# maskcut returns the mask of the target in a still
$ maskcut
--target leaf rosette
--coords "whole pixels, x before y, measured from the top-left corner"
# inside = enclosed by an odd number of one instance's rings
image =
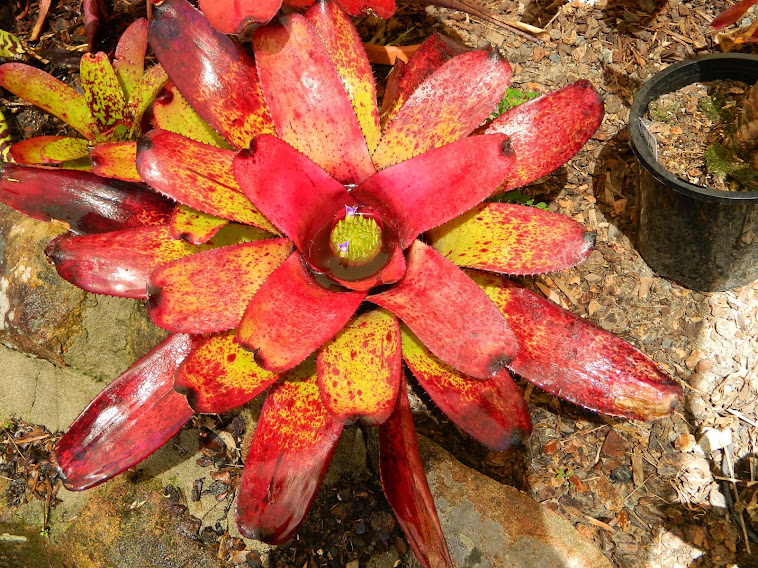
[[[435,35],[390,74],[380,114],[372,72],[352,22],[339,5],[326,1],[255,30],[252,54],[214,28],[184,0],[166,0],[157,7],[148,38],[171,83],[154,105],[154,126],[136,145],[136,171],[161,198],[137,185],[100,187],[91,177],[73,179],[71,192],[39,192],[48,170],[6,165],[0,188],[2,200],[37,218],[63,217],[77,233],[53,241],[47,250],[61,276],[88,291],[146,299],[151,320],[173,334],[96,397],[57,444],[56,456],[68,488],[86,489],[122,472],[162,446],[193,414],[226,412],[268,391],[244,467],[237,503],[238,524],[242,534],[278,544],[292,537],[313,501],[344,426],[359,420],[379,428],[382,486],[423,566],[451,566],[419,455],[405,385],[404,365],[434,401],[460,428],[492,450],[508,450],[519,444],[532,429],[528,412],[511,372],[573,403],[614,416],[649,420],[668,415],[681,395],[681,388],[635,348],[503,277],[563,270],[582,261],[591,251],[595,236],[567,217],[536,208],[486,201],[491,195],[530,183],[562,165],[582,147],[602,121],[603,105],[590,83],[582,81],[517,106],[482,127],[508,87],[512,69],[498,53],[465,49]],[[108,194],[117,214],[90,204]],[[25,186],[35,198],[18,198]]]

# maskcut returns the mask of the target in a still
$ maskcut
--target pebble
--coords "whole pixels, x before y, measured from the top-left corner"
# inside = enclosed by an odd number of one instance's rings
[[[693,450],[696,445],[696,441],[695,437],[691,434],[687,433],[679,436],[675,439],[674,444],[675,448],[682,452],[689,452]]]
[[[700,438],[697,443],[704,453],[708,455],[714,451],[724,448],[730,445],[732,441],[732,432],[729,428],[722,431],[712,428],[705,428],[702,433]]]

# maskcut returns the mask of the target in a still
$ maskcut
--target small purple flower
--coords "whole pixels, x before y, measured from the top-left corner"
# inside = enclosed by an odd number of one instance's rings
[[[358,210],[358,206],[353,206],[345,205],[346,215],[347,216],[352,216],[356,215]],[[346,245],[347,247],[347,243],[343,243]]]
[[[343,256],[347,254],[349,246],[349,240],[342,243],[337,244],[337,248],[339,249],[341,255]],[[349,209],[351,209],[352,208],[345,206]]]

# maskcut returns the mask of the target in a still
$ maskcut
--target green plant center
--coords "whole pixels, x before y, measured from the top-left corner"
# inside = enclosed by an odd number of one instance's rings
[[[382,230],[374,219],[358,214],[348,214],[333,227],[330,237],[330,245],[334,254],[347,264],[365,264],[375,259],[382,249]]]

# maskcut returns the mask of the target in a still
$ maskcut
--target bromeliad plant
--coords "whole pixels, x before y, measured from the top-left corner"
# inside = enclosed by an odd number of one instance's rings
[[[78,491],[99,484],[142,460],[171,438],[195,412],[226,412],[269,390],[244,467],[237,503],[237,521],[242,534],[278,544],[293,536],[316,494],[344,426],[358,420],[379,427],[381,484],[415,553],[424,566],[451,566],[420,458],[404,380],[403,362],[436,404],[467,433],[494,450],[510,450],[530,432],[532,423],[510,371],[567,400],[615,416],[652,420],[669,414],[682,390],[642,354],[613,335],[565,311],[500,275],[542,273],[570,267],[588,256],[594,238],[572,219],[535,208],[486,201],[490,195],[529,183],[563,164],[586,142],[602,120],[602,102],[585,80],[520,105],[481,127],[505,92],[512,74],[508,63],[495,52],[466,51],[435,35],[406,64],[395,68],[388,82],[380,120],[372,73],[353,25],[338,4],[326,2],[258,29],[253,38],[254,57],[214,28],[184,0],[166,0],[157,7],[149,41],[173,84],[168,97],[155,103],[159,128],[146,134],[138,143],[137,170],[152,188],[170,199],[150,198],[144,187],[82,177],[56,184],[48,170],[6,165],[0,188],[2,199],[32,216],[62,216],[76,233],[51,242],[47,253],[63,277],[88,291],[146,299],[153,322],[174,333],[105,389],[81,414],[56,446],[56,456],[67,487]],[[178,217],[169,220],[172,201],[184,205],[183,235],[196,245],[175,238]],[[225,140],[202,128],[186,102]]]
[[[136,140],[142,133],[142,117],[168,79],[159,64],[144,71],[145,52],[147,47],[148,22],[143,19],[135,21],[124,33],[118,44],[113,65],[105,53],[85,54],[80,64],[81,93],[41,70],[22,63],[8,63],[0,66],[0,86],[45,111],[57,117],[79,133],[84,138],[61,136],[41,136],[19,142],[10,148],[10,155],[18,163],[56,165],[63,168],[92,169],[101,176],[140,181],[134,167]]]

